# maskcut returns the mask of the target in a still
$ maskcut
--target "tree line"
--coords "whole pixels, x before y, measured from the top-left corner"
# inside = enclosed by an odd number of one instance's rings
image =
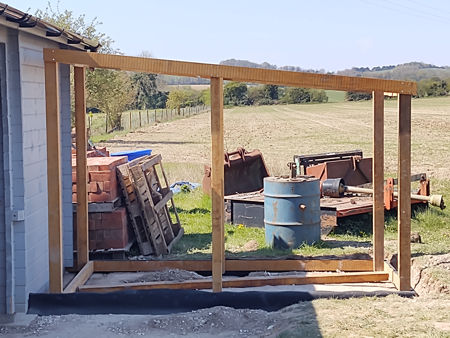
[[[291,104],[315,102],[319,103],[328,101],[328,98],[324,90],[319,90],[271,85],[247,85],[246,83],[236,82],[229,82],[224,85],[224,105],[229,106],[256,105]]]
[[[434,97],[445,96],[449,95],[450,91],[450,79],[444,80],[436,77],[429,79],[424,79],[417,82],[417,93],[414,97],[418,98],[427,97]],[[372,99],[372,93],[356,92],[346,92],[345,99],[347,101],[355,101],[368,100]]]

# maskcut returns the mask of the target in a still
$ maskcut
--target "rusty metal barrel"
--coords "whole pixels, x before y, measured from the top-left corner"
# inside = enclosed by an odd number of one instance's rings
[[[298,176],[294,178],[282,177],[268,177],[264,178],[264,213],[265,235],[266,243],[274,248],[281,249],[292,249],[300,247],[303,243],[308,244],[312,244],[320,240],[320,183],[319,179],[309,176]]]

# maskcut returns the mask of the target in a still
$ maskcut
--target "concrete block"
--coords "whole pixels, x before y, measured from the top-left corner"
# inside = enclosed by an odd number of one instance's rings
[[[41,78],[37,78],[35,79],[28,79],[31,80],[35,80],[33,81],[22,81],[22,98],[33,99],[35,99],[45,97],[45,88],[44,83]],[[29,75],[31,74],[26,74]]]
[[[25,268],[18,268],[16,265],[15,272],[15,277],[16,293],[16,297],[18,297],[17,294],[18,292],[20,296],[21,295],[20,288],[17,286],[21,286],[25,287],[26,283],[26,273]],[[20,298],[16,298],[18,299],[16,300],[20,302]]]

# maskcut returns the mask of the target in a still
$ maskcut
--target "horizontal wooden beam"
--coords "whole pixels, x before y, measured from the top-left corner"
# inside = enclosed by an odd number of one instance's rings
[[[227,259],[225,262],[225,267],[227,271],[350,271],[372,271],[372,260],[330,259],[290,260],[268,259],[263,260],[235,259]],[[211,271],[212,267],[211,260],[183,260],[179,261],[171,260],[153,260],[151,261],[94,261],[94,268],[95,272],[137,272],[154,271],[166,269],[180,269],[190,271]]]
[[[353,273],[307,273],[303,276],[293,275],[286,276],[260,277],[244,277],[222,280],[223,288],[236,288],[251,287],[289,285],[322,284],[351,283],[379,282],[388,280],[389,274],[385,272],[355,272]],[[164,281],[141,283],[131,283],[115,285],[86,285],[78,287],[80,292],[110,292],[128,289],[142,290],[155,289],[211,289],[212,285],[212,281],[209,277],[208,279],[191,280],[180,282],[168,281]]]
[[[95,53],[57,49],[44,49],[44,60],[94,68],[102,68],[181,76],[207,78],[221,78],[225,80],[279,85],[308,88],[315,88],[332,90],[369,92],[378,91],[416,95],[417,87],[415,82],[356,77],[288,71],[209,64],[127,56]]]
[[[76,292],[79,287],[86,283],[87,280],[91,277],[94,272],[94,262],[92,261],[88,261],[84,266],[72,280],[68,285],[63,291],[63,293],[71,293]]]

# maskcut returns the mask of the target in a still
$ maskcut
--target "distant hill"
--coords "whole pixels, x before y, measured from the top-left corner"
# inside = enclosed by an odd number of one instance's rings
[[[398,80],[409,80],[418,81],[435,77],[442,79],[450,79],[450,67],[445,67],[422,63],[423,62],[412,62],[396,65],[369,68],[367,67],[360,68],[354,67],[354,68],[341,71],[338,71],[337,74],[342,75],[371,77]]]
[[[228,59],[220,62],[221,65],[238,66],[243,67],[256,68],[273,69],[291,71],[305,72],[318,73],[324,73],[326,72],[322,69],[323,70],[304,69],[300,67],[296,66],[283,66],[279,67],[275,65],[274,65],[267,62],[260,63],[262,64],[252,62],[247,60],[232,59]]]

